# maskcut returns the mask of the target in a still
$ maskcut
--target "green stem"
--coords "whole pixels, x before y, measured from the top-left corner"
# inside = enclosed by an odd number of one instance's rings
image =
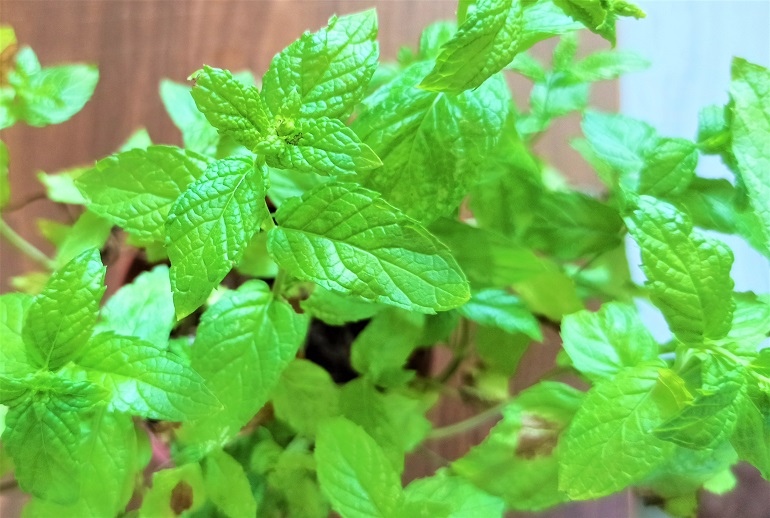
[[[286,271],[280,267],[274,281],[272,287],[272,292],[275,297],[279,297],[282,293],[283,286],[287,277]]]
[[[506,400],[484,411],[469,418],[447,426],[434,429],[428,434],[427,439],[442,439],[463,433],[473,429],[498,416],[502,411],[511,402]]]
[[[54,270],[54,263],[51,259],[13,230],[4,220],[0,219],[0,233],[11,245],[28,257],[41,265],[47,269]]]
[[[451,362],[444,371],[437,379],[438,383],[445,384],[460,367],[466,356],[470,340],[470,331],[468,322],[464,319],[460,319],[458,326],[457,337],[456,341],[452,348],[454,354]]]

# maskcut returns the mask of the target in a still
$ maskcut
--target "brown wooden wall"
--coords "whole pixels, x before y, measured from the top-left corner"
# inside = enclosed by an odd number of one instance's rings
[[[181,81],[204,64],[235,70],[250,69],[259,74],[264,73],[273,55],[308,29],[315,30],[324,25],[331,14],[342,14],[377,6],[380,25],[379,39],[383,57],[394,58],[399,47],[404,44],[415,46],[422,28],[431,21],[453,18],[456,0],[394,0],[372,1],[300,0],[0,0],[0,23],[14,25],[20,43],[32,46],[44,65],[79,61],[99,64],[100,80],[93,99],[82,112],[66,123],[45,128],[31,128],[20,125],[2,132],[11,156],[12,207],[20,207],[7,214],[8,222],[21,234],[45,251],[50,250],[36,232],[36,218],[47,217],[70,222],[74,215],[39,198],[43,191],[35,176],[38,171],[55,172],[63,168],[90,163],[115,151],[132,131],[145,126],[156,143],[182,144],[180,137],[166,115],[157,88],[162,77]],[[578,133],[578,120],[573,116],[557,127],[537,145],[541,151],[576,184],[595,189],[598,185],[593,174],[566,144],[567,137]],[[429,444],[408,462],[412,476],[431,473],[444,459],[456,458],[484,436],[482,431]],[[637,515],[631,495],[621,494],[600,502],[572,506],[545,514],[551,517],[617,518]],[[9,278],[35,267],[5,243],[0,243],[0,292],[9,291]],[[550,344],[533,353],[518,385],[520,389],[532,383],[547,368],[558,346]],[[606,83],[595,89],[592,100],[603,110],[617,110],[617,83]],[[438,425],[455,422],[470,414],[458,403],[445,403],[433,412]],[[528,88],[524,81],[513,83],[519,100],[523,100]],[[595,38],[585,38],[585,49],[607,46]],[[543,43],[536,51],[547,56],[553,45]],[[760,508],[756,514],[740,513],[744,517],[768,516]],[[11,507],[5,507],[4,518],[17,515]]]

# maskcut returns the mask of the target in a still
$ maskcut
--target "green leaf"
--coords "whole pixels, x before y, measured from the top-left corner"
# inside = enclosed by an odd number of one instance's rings
[[[245,85],[234,78],[230,71],[205,66],[195,77],[193,89],[191,93],[197,107],[222,136],[229,136],[252,151],[262,138],[266,136],[271,125],[268,113],[256,87]]]
[[[478,326],[475,333],[475,346],[476,352],[487,370],[492,371],[492,377],[497,378],[496,374],[505,375],[503,397],[508,397],[509,389],[509,378],[514,375],[524,354],[532,342],[530,337],[522,333],[513,334],[496,327]]]
[[[359,378],[342,386],[340,403],[343,415],[360,426],[377,442],[392,465],[400,474],[404,469],[404,454],[411,451],[425,439],[431,428],[431,423],[424,415],[435,402],[435,396],[428,394],[422,395],[421,399],[406,391],[402,392],[391,391],[381,392],[368,378]]]
[[[75,185],[88,200],[89,209],[136,236],[148,240],[163,240],[165,236],[165,221],[172,206],[179,196],[196,180],[201,177],[207,165],[207,159],[201,155],[169,146],[151,146],[146,150],[136,149],[114,155],[98,162],[93,170],[76,179]]]
[[[447,310],[459,306],[469,297],[467,281],[447,249],[421,226],[381,199],[377,193],[352,184],[326,183],[299,199],[289,200],[275,215],[280,226],[269,233],[268,249],[279,264],[295,277],[312,281],[324,288],[369,300],[424,313]]]
[[[566,495],[557,488],[557,476],[562,449],[563,433],[579,406],[582,393],[562,383],[543,382],[523,392],[503,410],[503,418],[490,432],[483,442],[451,465],[452,472],[462,477],[489,494],[502,498],[508,508],[516,510],[541,510],[566,501]]]
[[[659,347],[641,320],[635,306],[613,302],[602,305],[598,312],[583,311],[565,316],[561,329],[564,348],[576,368],[593,380],[598,381],[611,378],[623,370],[657,358]]]
[[[698,125],[697,144],[700,151],[705,154],[721,154],[727,152],[731,143],[732,133],[727,121],[726,107],[717,105],[709,105],[700,110],[698,116]]]
[[[166,351],[164,347],[152,344],[135,337],[122,336],[108,332],[95,335],[84,349],[77,363],[88,371],[88,378],[111,391],[112,397],[110,404],[114,410],[153,419],[172,421],[185,421],[208,415],[219,408],[216,399],[204,385],[204,380],[179,357]]]
[[[741,460],[749,462],[757,468],[765,479],[770,479],[770,395],[765,391],[761,391],[756,385],[748,387],[748,397],[741,398],[737,410],[737,420],[735,429],[730,441],[738,454]]]
[[[247,476],[242,466],[232,457],[223,451],[215,451],[208,455],[203,464],[203,480],[208,498],[229,518],[253,517],[257,515],[257,503],[255,499]]]
[[[565,14],[563,10],[556,5],[554,0],[540,0],[535,2],[522,2],[524,8],[522,30],[519,40],[518,50],[523,51],[531,47],[538,42],[552,37],[569,33],[583,28],[583,26]]]
[[[546,192],[540,198],[535,210],[533,219],[524,236],[525,242],[534,249],[542,251],[561,259],[572,260],[591,255],[599,254],[613,249],[621,244],[624,227],[623,222],[616,209],[589,196],[574,191]]]
[[[12,378],[21,378],[35,369],[28,359],[23,337],[23,328],[28,309],[32,303],[32,297],[19,293],[8,293],[0,296],[0,342],[2,346],[2,360],[0,364],[0,376]]]
[[[767,97],[770,93],[770,70],[739,58],[734,58],[732,66],[732,80],[730,88],[730,94],[732,102],[732,151],[735,156],[741,181],[746,190],[751,206],[761,222],[761,234],[764,238],[763,242],[770,247],[770,206],[767,201],[770,197],[770,152],[765,144],[770,138],[770,107],[767,102]]]
[[[3,444],[14,461],[16,467],[15,476],[24,491],[42,499],[63,504],[74,503],[79,497],[84,466],[82,462],[83,431],[95,403],[92,384],[85,382],[74,382],[53,378],[47,378],[48,386],[38,386],[21,401],[11,407],[6,418],[6,427],[2,436]]]
[[[97,321],[99,305],[105,289],[104,284],[105,269],[97,250],[89,250],[76,257],[53,274],[40,295],[36,296],[28,310],[23,335],[27,348],[28,357],[33,364],[52,370],[57,369],[75,357],[89,339]]]
[[[338,418],[327,422],[319,428],[315,451],[319,481],[323,491],[329,499],[335,511],[348,518],[388,518],[395,517],[403,499],[403,495],[399,477],[378,445],[363,429],[346,419]]]
[[[542,341],[543,337],[539,324],[535,317],[524,307],[519,298],[504,290],[492,289],[477,291],[467,303],[458,309],[461,315],[482,325],[496,327],[512,334],[521,332],[537,341]]]
[[[672,331],[680,340],[688,344],[700,344],[705,338],[718,339],[723,337],[729,332],[735,306],[732,296],[734,281],[729,277],[733,259],[732,251],[723,243],[703,235],[693,228],[689,218],[670,205],[647,196],[641,196],[636,203],[636,207],[626,220],[629,231],[641,248],[642,268],[646,276],[653,303],[660,308]]]
[[[38,180],[45,186],[46,194],[50,200],[57,202],[78,205],[84,205],[88,202],[75,185],[75,180],[92,169],[89,167],[77,167],[53,174],[47,174],[43,172],[39,172],[37,176]]]
[[[645,156],[645,164],[641,171],[638,192],[654,196],[661,196],[680,193],[685,190],[695,176],[695,171],[698,161],[698,154],[696,146],[689,140],[671,138],[669,139],[659,139],[654,149]]]
[[[734,293],[735,309],[730,330],[723,340],[724,344],[733,344],[741,350],[749,354],[755,353],[763,342],[770,334],[770,301],[766,298],[761,298],[750,292]]]
[[[501,70],[512,61],[519,48],[519,41],[524,23],[522,2],[513,0],[478,0],[474,10],[470,12],[453,37],[443,47],[432,70],[419,85],[422,89],[458,94],[478,87],[494,74]]]
[[[60,268],[75,257],[85,251],[91,249],[102,249],[105,245],[112,229],[112,223],[105,219],[98,216],[91,212],[86,211],[80,216],[72,227],[68,229],[66,236],[58,247],[54,261],[55,267]]]
[[[373,317],[383,309],[382,305],[370,303],[350,296],[344,296],[316,285],[310,297],[300,302],[302,310],[327,324],[334,326],[340,326],[349,322],[355,322]]]
[[[472,184],[481,178],[489,156],[501,136],[510,107],[510,93],[502,76],[498,74],[477,89],[454,96],[419,90],[416,85],[429,69],[430,62],[419,62],[409,67],[393,81],[379,89],[365,101],[365,108],[351,125],[363,142],[371,147],[385,165],[364,177],[364,185],[382,194],[384,198],[410,216],[424,222],[430,222],[441,216],[453,215]]]
[[[425,500],[446,505],[451,509],[446,518],[471,518],[483,516],[487,518],[502,517],[505,509],[504,501],[486,493],[460,477],[451,475],[441,469],[435,476],[414,480],[405,489],[405,500],[407,504]]]
[[[175,322],[175,316],[170,284],[168,267],[160,264],[150,271],[140,274],[132,283],[124,285],[105,304],[101,312],[101,321],[97,326],[97,331],[112,331],[121,335],[138,338],[155,345],[165,345]]]
[[[23,59],[17,55],[17,69],[8,74],[8,81],[14,88],[16,96],[14,110],[16,116],[31,125],[39,127],[64,122],[80,111],[93,94],[99,78],[97,67],[89,65],[68,65],[44,68],[26,72],[18,64],[18,59]],[[32,53],[32,49],[24,49],[25,52]]]
[[[501,288],[536,276],[548,271],[547,266],[532,251],[497,233],[449,219],[442,219],[431,225],[429,230],[442,242],[446,244],[475,289],[480,289],[488,287]]]
[[[566,115],[571,112],[584,110],[588,103],[589,84],[578,82],[566,74],[561,72],[546,75],[545,80],[536,82],[530,96],[531,113],[520,117],[515,126],[525,139],[531,139],[533,134],[540,133],[546,130],[553,119]]]
[[[422,59],[434,59],[441,51],[443,45],[447,43],[457,31],[457,24],[449,21],[439,21],[431,24],[426,27],[421,34],[419,44],[419,57]]]
[[[264,171],[247,156],[214,161],[201,178],[194,183],[180,196],[171,209],[166,226],[167,240],[166,246],[171,263],[170,277],[177,317],[182,318],[197,309],[234,266],[240,261],[247,246],[261,224],[269,215],[265,203],[265,186]]]
[[[580,500],[598,498],[620,490],[642,478],[667,459],[673,445],[657,438],[651,433],[663,420],[659,399],[656,395],[656,390],[661,384],[661,368],[656,365],[642,365],[621,372],[612,379],[596,384],[589,392],[566,433],[560,463],[559,486],[571,499]]]
[[[296,314],[288,303],[275,299],[265,282],[253,280],[245,283],[237,290],[227,292],[203,314],[191,355],[191,367],[202,376],[207,388],[212,391],[223,406],[223,410],[187,424],[177,433],[181,441],[192,448],[189,455],[197,457],[196,448],[204,451],[222,445],[245,425],[267,401],[270,394],[278,382],[283,371],[293,358],[304,340],[309,321],[307,316]]]
[[[625,0],[617,0],[610,2],[603,0],[553,0],[564,12],[575,20],[581,22],[588,29],[604,38],[614,46],[616,41],[616,29],[615,24],[618,16],[640,18],[645,18],[645,14],[639,7]]]
[[[350,115],[356,103],[360,101],[377,66],[379,51],[376,39],[377,33],[377,18],[374,9],[338,18],[332,16],[327,27],[313,34],[306,33],[298,40],[276,55],[263,79],[262,94],[267,106],[274,115],[299,116],[311,118],[323,117],[345,119]]]
[[[139,518],[176,518],[186,511],[192,513],[202,508],[206,500],[206,488],[200,465],[196,463],[192,463],[169,469],[165,469],[155,472],[152,477],[152,486],[143,497],[142,504],[138,514]]]
[[[88,468],[82,471],[80,494],[76,502],[68,505],[57,504],[50,501],[33,498],[31,502],[25,506],[23,516],[44,518],[54,516],[90,517],[115,516],[123,511],[133,494],[136,474],[141,467],[137,455],[138,446],[137,431],[129,415],[109,413],[102,406],[96,413],[90,424],[89,436],[77,460]]]
[[[356,338],[351,347],[350,358],[352,367],[357,371],[368,376],[371,381],[380,386],[398,386],[413,376],[414,372],[404,372],[402,368],[418,345],[423,332],[425,317],[420,314],[409,312],[395,308],[388,308],[376,315]]]
[[[260,232],[254,236],[243,252],[243,256],[240,262],[236,267],[240,273],[254,277],[263,278],[275,278],[279,270],[278,266],[270,256],[267,250],[267,232]]]
[[[382,165],[381,161],[370,147],[362,143],[356,134],[341,121],[325,117],[314,119],[300,119],[296,121],[294,131],[289,135],[285,136],[276,153],[266,152],[266,161],[269,166],[281,169],[289,169],[329,176],[349,175],[370,170]]]
[[[9,168],[9,155],[6,144],[0,140],[0,209],[5,207],[10,199]]]
[[[321,367],[307,360],[294,359],[283,372],[279,381],[272,394],[273,407],[277,418],[287,423],[295,430],[305,435],[314,436],[319,425],[324,419],[340,415],[339,390],[332,379],[328,372]]]
[[[641,71],[649,67],[650,62],[635,52],[625,51],[615,51],[609,52],[605,51],[603,52],[596,52],[579,61],[570,67],[570,74],[576,79],[583,82],[594,82],[617,79],[622,75],[631,72]]]
[[[191,90],[189,86],[165,79],[160,81],[160,95],[165,108],[173,122],[181,132],[185,148],[206,155],[215,155],[219,137],[218,132],[209,123],[205,115],[199,111],[191,94]]]

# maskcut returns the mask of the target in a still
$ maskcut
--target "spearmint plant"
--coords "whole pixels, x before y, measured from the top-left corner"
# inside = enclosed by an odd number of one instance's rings
[[[72,227],[43,220],[40,231],[58,246],[55,257],[44,256],[2,222],[8,241],[38,260],[44,270],[13,280],[20,292],[2,295],[2,466],[30,496],[25,517],[326,516],[333,510],[345,518],[500,516],[507,510],[542,510],[565,502],[600,498],[628,487],[656,498],[672,516],[694,516],[699,492],[727,493],[736,482],[729,468],[745,460],[770,479],[770,349],[762,349],[770,331],[770,294],[733,291],[731,250],[708,230],[738,235],[770,258],[770,71],[736,57],[733,62],[729,105],[704,108],[695,140],[660,135],[643,121],[587,109],[590,84],[647,66],[642,57],[605,50],[576,61],[576,31],[583,26],[614,43],[616,18],[644,14],[623,0],[461,0],[456,21],[427,26],[416,49],[404,48],[395,63],[380,63],[374,10],[335,18],[316,33],[306,33],[276,56],[262,78],[206,66],[191,76],[192,86],[164,81],[159,91],[185,146],[155,145],[140,131],[118,152],[88,167],[39,176],[52,200],[85,208]],[[29,48],[4,61],[9,82],[2,84],[1,123],[58,124],[78,111],[94,90],[98,72],[91,66],[41,67]],[[584,138],[571,143],[594,168],[607,189],[600,198],[572,189],[531,147],[554,119],[580,111]],[[427,439],[438,440],[502,415],[485,440],[429,477],[402,484],[405,457]],[[523,352],[544,340],[544,329],[558,332],[564,345],[552,372],[523,392],[509,393]],[[105,268],[100,250],[116,251],[115,226],[126,235],[123,253],[135,253],[144,271],[103,301]],[[425,414],[441,397],[459,397],[477,404],[479,416],[435,430]],[[657,343],[636,310],[635,299],[647,298],[660,310],[674,336],[668,343]],[[438,375],[415,368],[415,352],[437,344],[450,348],[453,359]],[[696,175],[700,155],[719,155],[736,181],[706,179]],[[645,284],[631,282],[624,244],[626,233],[640,247]],[[522,74],[534,82],[529,101],[511,99],[507,74]],[[559,36],[551,64],[541,63],[526,52],[535,42]],[[8,204],[8,152],[2,147],[2,205]],[[15,45],[11,31],[3,29],[3,50]],[[459,370],[461,386],[446,383]]]

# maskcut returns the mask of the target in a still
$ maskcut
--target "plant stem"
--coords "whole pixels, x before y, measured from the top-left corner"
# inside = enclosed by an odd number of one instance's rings
[[[443,372],[436,380],[442,384],[446,383],[459,368],[466,357],[467,349],[470,339],[470,331],[468,322],[461,318],[458,325],[457,338],[452,348],[454,354],[451,362]]]
[[[473,429],[498,416],[501,412],[510,402],[506,400],[482,412],[462,421],[446,426],[434,429],[428,434],[427,439],[442,439],[463,433]]]
[[[54,270],[54,264],[52,260],[37,248],[26,240],[12,229],[4,220],[0,219],[0,234],[13,246],[22,253],[47,269]]]
[[[275,297],[279,297],[281,295],[284,283],[287,276],[285,269],[279,268],[278,272],[274,280],[272,287],[272,292]]]

